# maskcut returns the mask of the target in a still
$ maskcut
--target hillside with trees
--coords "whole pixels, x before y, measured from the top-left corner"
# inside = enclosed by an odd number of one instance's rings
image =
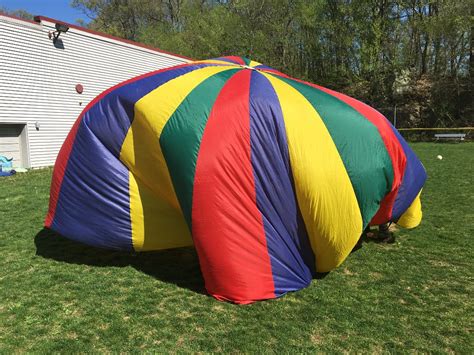
[[[474,2],[467,0],[287,0],[72,0],[72,6],[80,9],[91,18],[89,26],[93,29],[198,59],[230,55],[245,56],[278,69],[292,76],[320,84],[353,96],[377,108],[391,118],[397,111],[397,127],[443,127],[472,126],[474,119],[472,88],[474,60],[473,53],[473,20]]]

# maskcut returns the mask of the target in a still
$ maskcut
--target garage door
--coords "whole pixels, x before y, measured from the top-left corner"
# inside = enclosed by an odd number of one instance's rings
[[[23,166],[22,161],[21,139],[21,135],[24,125],[4,124],[0,124],[0,155],[6,156],[8,158],[13,158],[13,166]]]

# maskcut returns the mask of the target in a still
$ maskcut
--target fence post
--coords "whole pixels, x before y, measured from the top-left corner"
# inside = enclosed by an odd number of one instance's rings
[[[396,129],[397,117],[397,107],[395,104],[394,109],[394,113],[393,124]]]

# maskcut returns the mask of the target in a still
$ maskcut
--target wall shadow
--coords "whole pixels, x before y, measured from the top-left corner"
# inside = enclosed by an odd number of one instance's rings
[[[73,264],[88,265],[99,267],[125,267],[130,266],[144,273],[164,282],[174,284],[180,287],[188,289],[197,293],[206,294],[204,287],[204,283],[199,264],[196,252],[192,247],[140,253],[114,251],[92,247],[68,239],[49,229],[45,228],[37,233],[34,240],[36,248],[36,255],[49,259]]]

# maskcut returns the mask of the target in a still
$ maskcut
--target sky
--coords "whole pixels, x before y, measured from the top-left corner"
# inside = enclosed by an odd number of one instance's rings
[[[0,0],[0,8],[4,7],[11,11],[20,9],[25,10],[34,15],[41,15],[74,24],[79,19],[83,19],[86,23],[90,21],[81,11],[70,6],[71,0]]]

